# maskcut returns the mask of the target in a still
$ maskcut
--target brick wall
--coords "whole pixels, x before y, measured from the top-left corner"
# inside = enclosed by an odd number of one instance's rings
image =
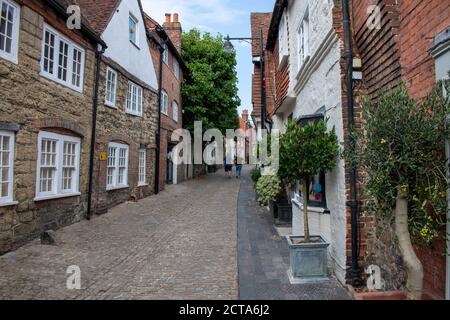
[[[361,1],[352,1],[353,6],[354,32],[355,41],[363,63],[364,82],[368,95],[375,97],[383,87],[396,86],[399,82],[401,78],[401,70],[399,58],[398,42],[399,24],[399,13],[398,8],[394,1],[363,0]],[[381,12],[381,30],[376,29],[370,30],[367,26],[367,21],[368,17],[367,10],[368,6],[374,4],[379,5]]]
[[[382,0],[353,1],[354,34],[357,47],[363,63],[364,82],[365,90],[369,96],[375,98],[383,88],[396,85],[401,81],[405,81],[409,87],[409,91],[417,98],[423,98],[435,84],[435,76],[434,63],[429,51],[434,43],[434,37],[450,25],[450,1],[430,0],[426,1],[414,0],[402,0],[398,1]],[[368,246],[364,252],[368,263],[374,263],[379,264],[386,276],[387,289],[401,289],[404,285],[403,269],[396,243],[392,241],[393,231],[386,230],[390,224],[377,222],[377,226],[367,230],[369,239]],[[416,252],[424,267],[425,274],[424,285],[425,289],[431,296],[444,297],[445,293],[445,243],[442,236],[442,240],[438,241],[430,248],[422,248],[416,247]],[[380,5],[381,11],[381,29],[369,30],[366,25],[367,17],[367,7],[372,4]]]
[[[278,39],[273,50],[268,52],[269,61],[267,69],[267,84],[268,110],[268,114],[272,114],[277,108],[281,106],[288,93],[289,88],[290,70],[290,66],[289,59],[285,62],[283,66],[280,66],[279,45]],[[290,38],[287,36],[288,40]]]
[[[265,48],[268,33],[272,16],[272,13],[251,13],[251,32],[252,38],[259,39],[260,34],[260,30],[263,30],[263,47]],[[261,115],[262,102],[261,97],[261,69],[259,65],[255,64],[254,67],[254,72],[252,78],[252,92],[253,114],[257,116]],[[260,56],[260,45],[259,41],[252,41],[252,56],[256,57]],[[266,50],[266,61],[270,61],[270,56],[268,56],[268,52]]]
[[[16,133],[14,171],[14,200],[18,202],[16,206],[0,207],[0,254],[11,250],[39,236],[42,231],[49,229],[56,229],[76,222],[83,218],[86,212],[90,143],[90,135],[95,67],[94,45],[80,33],[71,31],[66,28],[65,21],[40,0],[25,0],[21,8],[18,64],[13,64],[0,58],[0,123],[19,125],[20,130]],[[81,137],[80,191],[82,195],[78,197],[35,202],[36,178],[36,169],[38,134],[40,130],[52,131]],[[80,93],[40,76],[41,43],[44,21],[86,49],[84,76],[84,92]]]
[[[167,167],[167,155],[169,145],[172,144],[171,140],[173,131],[177,129],[181,129],[183,125],[183,107],[181,91],[181,84],[183,80],[183,71],[180,65],[179,78],[176,78],[173,69],[173,62],[176,57],[174,52],[170,49],[169,54],[168,64],[163,63],[163,68],[162,89],[168,94],[169,102],[168,115],[161,113],[161,122],[160,151],[159,159],[160,163],[159,182],[160,191],[164,189],[166,184]],[[172,23],[165,23],[164,27],[168,35],[175,46],[181,53],[181,27],[180,23],[170,22]],[[150,49],[158,80],[159,78],[160,54],[158,45],[150,45]],[[173,101],[177,102],[179,110],[178,122],[174,121],[173,116]],[[178,171],[178,182],[183,181],[186,177],[180,172],[184,172],[184,166],[179,166]],[[152,29],[156,28],[154,22],[147,18],[147,25]],[[155,34],[157,41],[161,43],[163,39],[157,34]]]

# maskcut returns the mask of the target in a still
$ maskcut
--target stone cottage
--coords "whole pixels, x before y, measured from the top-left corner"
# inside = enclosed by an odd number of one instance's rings
[[[110,208],[129,200],[135,201],[153,194],[155,172],[156,140],[158,105],[158,83],[148,43],[144,12],[140,0],[78,0],[81,10],[94,29],[108,45],[102,56],[100,72],[100,87],[98,99],[97,128],[94,163],[93,213],[103,214]]]
[[[0,41],[0,254],[7,252],[39,236],[42,231],[63,227],[78,221],[86,215],[93,104],[97,48],[106,45],[83,20],[80,29],[68,29],[66,22],[67,16],[66,11],[69,1],[26,0],[17,2],[13,0],[1,0]]]
[[[146,24],[151,33],[152,37],[154,43],[150,46],[154,66],[161,85],[160,108],[159,157],[158,162],[159,171],[158,178],[158,191],[164,189],[166,184],[178,184],[188,178],[187,165],[183,164],[178,165],[174,164],[172,160],[174,148],[179,141],[172,141],[172,136],[174,131],[183,127],[183,103],[181,93],[181,86],[187,68],[181,56],[181,42],[182,28],[179,19],[179,15],[175,13],[172,21],[172,14],[166,14],[166,20],[162,26],[149,16],[146,16]],[[160,48],[164,50],[161,55]]]

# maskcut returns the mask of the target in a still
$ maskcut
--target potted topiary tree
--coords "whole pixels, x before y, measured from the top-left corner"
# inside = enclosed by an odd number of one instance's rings
[[[303,210],[304,218],[304,236],[289,236],[288,241],[290,249],[290,263],[289,276],[292,282],[302,283],[320,281],[326,279],[328,275],[327,264],[327,249],[329,245],[320,235],[310,235],[308,212],[308,182],[316,173],[332,170],[336,165],[336,161],[340,153],[340,146],[334,130],[327,132],[326,120],[322,120],[316,123],[312,122],[303,127],[294,121],[290,121],[287,126],[286,131],[280,138],[280,161],[279,176],[287,183],[293,183],[298,180],[302,181]]]

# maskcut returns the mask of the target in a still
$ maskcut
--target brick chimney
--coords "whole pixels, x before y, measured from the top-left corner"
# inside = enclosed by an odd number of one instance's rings
[[[243,109],[242,117],[245,122],[247,122],[249,118],[249,112],[246,108],[244,111]]]
[[[166,12],[165,17],[166,17],[165,22],[163,25],[163,27],[176,48],[177,48],[178,52],[181,53],[181,43],[182,27],[180,22],[179,21],[179,14],[174,12],[172,21],[172,14]]]

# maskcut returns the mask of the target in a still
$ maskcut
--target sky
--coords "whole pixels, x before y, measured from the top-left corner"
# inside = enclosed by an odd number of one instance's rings
[[[214,35],[220,33],[224,36],[229,35],[232,37],[251,37],[250,26],[250,12],[272,12],[274,6],[275,0],[141,0],[144,8],[144,11],[161,24],[165,21],[165,13],[178,13],[184,31],[196,28],[204,32],[209,32]],[[240,115],[244,109],[252,110],[251,97],[251,83],[253,68],[251,54],[251,45],[245,42],[233,42],[237,55],[237,69],[239,81],[239,95],[242,101],[239,113]]]

